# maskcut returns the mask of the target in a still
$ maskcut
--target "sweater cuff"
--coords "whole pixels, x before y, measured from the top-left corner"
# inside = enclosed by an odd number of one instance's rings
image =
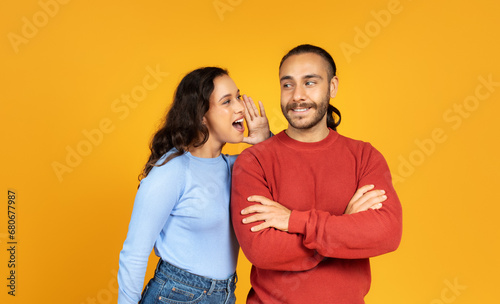
[[[306,230],[306,225],[310,215],[310,211],[302,211],[292,210],[291,214],[289,219],[288,232],[291,233],[305,234]]]

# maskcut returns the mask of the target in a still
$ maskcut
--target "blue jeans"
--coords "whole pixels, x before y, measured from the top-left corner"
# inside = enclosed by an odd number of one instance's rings
[[[168,303],[178,304],[183,303],[216,304],[234,304],[236,300],[234,293],[237,279],[236,273],[225,280],[216,280],[190,273],[174,266],[164,261],[160,257],[154,276],[149,282],[142,293],[142,297],[139,304]]]

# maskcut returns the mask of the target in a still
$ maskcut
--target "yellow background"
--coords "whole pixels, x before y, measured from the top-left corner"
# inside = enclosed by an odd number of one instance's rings
[[[328,49],[337,62],[340,81],[339,92],[333,102],[343,114],[339,133],[370,142],[384,154],[392,170],[404,212],[404,234],[400,248],[394,253],[372,259],[373,284],[366,303],[493,303],[498,296],[499,246],[499,202],[498,118],[500,93],[499,3],[494,0],[461,1],[387,0],[355,1],[289,1],[237,0],[172,1],[162,0],[128,1],[22,1],[4,1],[0,4],[1,104],[1,189],[5,194],[0,201],[0,303],[116,303],[118,258],[127,230],[140,171],[148,155],[148,143],[172,98],[174,88],[185,73],[200,66],[217,65],[227,68],[242,92],[264,101],[273,132],[279,133],[286,125],[279,108],[278,62],[287,50],[301,43],[313,43]],[[17,190],[17,296],[7,296],[7,189]],[[242,255],[239,264],[238,303],[243,303],[249,287],[249,264]],[[90,145],[85,133],[95,134],[98,127],[106,131]],[[149,77],[145,88],[148,68],[166,73],[157,79]],[[78,149],[86,154],[79,159],[67,159],[69,152]],[[225,153],[240,153],[244,145],[226,146]],[[124,109],[123,97],[133,93],[136,98]],[[54,162],[68,167],[57,177]],[[150,260],[149,278],[156,262]],[[491,81],[485,86],[481,78]]]

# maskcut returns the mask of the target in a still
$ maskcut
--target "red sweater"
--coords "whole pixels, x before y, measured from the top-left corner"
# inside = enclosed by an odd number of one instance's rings
[[[245,150],[237,159],[233,169],[232,194],[232,219],[237,238],[245,255],[252,264],[251,279],[252,288],[246,303],[346,303],[350,304],[363,303],[371,282],[369,258],[395,250],[400,242],[402,231],[402,212],[400,203],[391,181],[391,176],[386,162],[381,154],[368,143],[350,139],[330,130],[330,134],[320,142],[306,143],[293,140],[282,132],[266,141]],[[257,224],[242,225],[241,210],[251,204],[245,199],[251,195],[261,195],[278,202],[292,210],[289,222],[289,233],[269,228],[256,233],[250,231],[250,227]],[[350,215],[343,215],[348,203],[358,188],[368,184],[374,184],[376,189],[384,189],[388,198],[379,210],[370,210]]]

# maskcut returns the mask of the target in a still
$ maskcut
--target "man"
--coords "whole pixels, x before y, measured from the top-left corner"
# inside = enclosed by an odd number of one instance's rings
[[[281,90],[281,108],[289,124],[287,129],[266,141],[245,150],[237,159],[233,169],[232,196],[232,215],[233,225],[242,250],[253,265],[251,275],[252,288],[246,303],[363,303],[371,282],[369,258],[393,251],[399,246],[402,230],[402,214],[400,202],[392,185],[389,169],[382,155],[368,143],[344,137],[335,131],[340,120],[335,122],[333,113],[341,114],[328,101],[336,95],[338,87],[335,63],[326,50],[310,45],[300,45],[283,57],[279,71]]]

